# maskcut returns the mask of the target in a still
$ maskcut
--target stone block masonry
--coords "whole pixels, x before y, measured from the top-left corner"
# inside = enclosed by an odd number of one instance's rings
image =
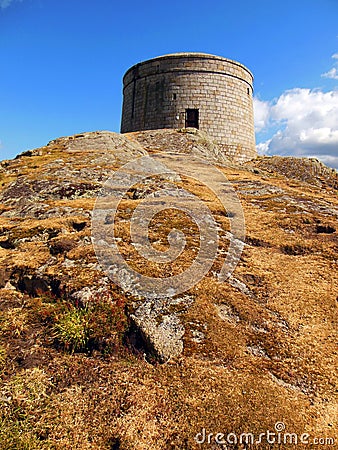
[[[246,67],[239,63],[222,57],[199,53],[178,53],[158,57],[135,65],[128,70],[123,79],[123,104],[121,129],[122,133],[155,129],[194,127],[206,132],[223,149],[224,153],[236,161],[243,162],[256,157],[252,96],[253,90],[253,77],[251,73]]]

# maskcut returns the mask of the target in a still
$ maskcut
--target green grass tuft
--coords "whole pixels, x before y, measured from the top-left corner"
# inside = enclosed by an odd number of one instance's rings
[[[72,353],[80,351],[84,351],[87,347],[89,339],[89,328],[88,324],[89,318],[89,314],[87,309],[78,309],[73,307],[62,315],[54,326],[54,336],[61,345],[68,351]]]

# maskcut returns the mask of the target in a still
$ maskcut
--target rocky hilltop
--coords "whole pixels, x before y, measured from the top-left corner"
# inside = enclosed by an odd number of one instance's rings
[[[14,159],[0,162],[0,309],[0,449],[156,449],[248,448],[240,444],[240,433],[252,433],[256,439],[268,430],[310,435],[308,448],[316,448],[313,438],[338,439],[337,338],[338,231],[337,173],[315,160],[275,157],[261,157],[240,166],[226,159],[206,134],[190,129],[135,132],[123,135],[109,132],[94,132],[56,139],[44,147],[23,153]],[[224,283],[217,278],[231,240],[230,217],[212,192],[197,179],[157,179],[157,188],[169,191],[169,185],[182,183],[204,201],[213,215],[219,232],[219,249],[211,268],[201,280],[184,293],[160,298],[145,298],[131,294],[114,283],[100,265],[94,250],[91,232],[93,209],[104,182],[127,162],[163,151],[189,158],[195,155],[217,167],[232,184],[240,200],[244,212],[246,232],[240,259],[233,273]],[[155,263],[145,264],[143,260],[132,263],[147,276],[171,277],[190,264],[199,249],[198,228],[186,215],[173,211],[155,216],[149,236],[157,250],[164,252],[168,249],[168,235],[173,228],[181,230],[186,234],[187,251],[182,253],[179,263],[165,264],[162,273]],[[118,213],[121,253],[127,258],[135,255],[127,225],[132,213],[145,197],[155,195],[148,183],[131,187],[121,202]],[[271,444],[263,440],[249,448],[298,448],[295,444]],[[227,442],[219,443],[214,437],[222,432]],[[202,443],[204,430],[214,435]]]

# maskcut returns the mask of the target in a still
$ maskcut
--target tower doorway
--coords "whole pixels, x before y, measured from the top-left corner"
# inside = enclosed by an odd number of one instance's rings
[[[199,110],[197,109],[186,109],[185,118],[185,126],[186,128],[190,127],[194,128],[199,129]]]

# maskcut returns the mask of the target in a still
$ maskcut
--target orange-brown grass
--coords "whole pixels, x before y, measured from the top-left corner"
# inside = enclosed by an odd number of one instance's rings
[[[284,422],[288,433],[309,433],[313,437],[338,437],[337,356],[337,230],[336,217],[317,210],[302,212],[297,204],[288,206],[286,200],[276,201],[273,195],[256,196],[239,192],[246,223],[246,245],[233,275],[235,281],[219,283],[214,272],[220,272],[225,255],[219,255],[209,273],[185,294],[194,302],[178,314],[185,328],[183,354],[165,364],[148,363],[142,352],[136,352],[128,339],[128,321],[125,314],[134,307],[134,299],[115,286],[108,288],[114,299],[122,302],[117,315],[126,332],[111,352],[104,352],[105,329],[114,343],[114,319],[104,308],[91,325],[101,346],[72,349],[53,337],[54,326],[66,309],[79,306],[64,298],[46,298],[47,293],[24,293],[15,282],[16,272],[5,289],[0,290],[0,449],[183,450],[216,449],[215,443],[198,445],[194,438],[204,427],[208,433],[260,433],[274,430],[275,422]],[[91,245],[82,239],[91,235],[87,215],[39,220],[0,216],[1,234],[14,240],[13,248],[0,247],[1,268],[30,274],[48,262],[43,275],[58,279],[69,293],[100,283],[104,274],[91,265],[96,259]],[[141,200],[129,195],[120,203],[116,229],[122,239],[121,252],[143,273],[150,276],[167,276],[181,271],[193,260],[198,242],[197,228],[187,215],[172,212],[170,218],[164,211],[153,218],[150,239],[157,250],[168,250],[167,236],[173,227],[181,229],[187,236],[187,247],[179,263],[160,267],[140,259],[136,251],[130,248],[129,218]],[[221,169],[234,184],[244,180],[269,184],[283,189],[288,196],[313,202],[324,202],[337,209],[337,198],[330,189],[320,189],[267,172],[258,174],[240,167]],[[13,167],[28,177],[42,176],[39,169],[46,159],[71,159],[79,167],[84,164],[81,153],[62,152],[57,145],[44,151],[43,156],[17,159]],[[221,204],[211,192],[194,180],[188,180],[189,189],[205,201],[222,229],[219,246],[226,250],[228,243],[224,236],[229,229],[229,221]],[[83,199],[50,201],[51,206],[68,206],[91,211],[95,199]],[[60,238],[72,238],[78,245],[69,250],[55,254],[51,260],[50,246]],[[251,449],[315,449],[315,445],[269,444],[264,442]],[[49,229],[52,235],[41,240],[36,236]],[[0,182],[7,184],[13,175],[8,174]],[[228,445],[233,450],[245,447]]]

